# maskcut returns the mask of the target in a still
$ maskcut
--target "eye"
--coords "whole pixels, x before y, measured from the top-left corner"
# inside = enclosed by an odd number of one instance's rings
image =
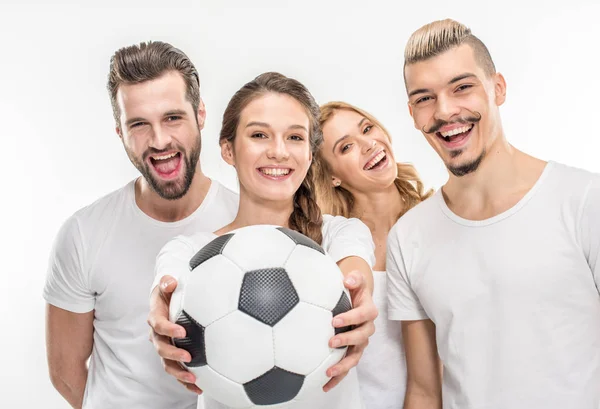
[[[472,87],[474,85],[470,84],[462,84],[457,87],[455,91],[458,92],[466,90]]]
[[[256,132],[251,135],[251,138],[264,139],[266,138],[266,135],[264,133],[258,132]]]
[[[295,141],[302,141],[305,139],[302,136],[298,135],[292,135],[288,138]]]
[[[425,97],[418,98],[414,103],[415,105],[420,104],[421,104],[428,101],[432,99],[432,97],[428,96],[423,96]]]
[[[131,123],[130,128],[134,128],[139,127],[145,124],[144,122],[136,122],[132,124]]]
[[[372,129],[373,125],[368,125],[364,128],[363,133],[364,134],[368,133],[371,129]]]
[[[348,151],[348,150],[351,146],[353,144],[349,143],[344,145],[343,145],[340,150],[342,154]]]
[[[183,117],[176,115],[171,115],[166,118],[168,122],[171,122],[176,121],[181,119]]]

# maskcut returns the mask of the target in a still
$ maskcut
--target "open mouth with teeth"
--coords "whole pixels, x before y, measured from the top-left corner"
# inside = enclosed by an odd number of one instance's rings
[[[294,171],[294,169],[288,168],[261,167],[257,169],[260,174],[265,177],[272,180],[280,180],[288,178]]]
[[[381,151],[371,159],[367,162],[363,168],[363,170],[369,171],[372,170],[377,170],[383,168],[387,164],[388,160],[388,159],[387,155],[385,151]]]
[[[154,169],[161,177],[166,179],[176,177],[178,173],[181,168],[182,157],[180,152],[171,152],[173,153],[158,155],[154,155],[150,156],[149,160],[151,164]]]
[[[446,145],[453,146],[457,145],[464,141],[469,135],[475,124],[470,124],[461,127],[455,128],[451,130],[442,132],[436,132],[436,136],[443,141]]]

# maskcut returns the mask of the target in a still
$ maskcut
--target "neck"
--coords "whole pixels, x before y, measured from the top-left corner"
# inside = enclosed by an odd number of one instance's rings
[[[373,236],[380,234],[387,234],[397,221],[400,214],[404,209],[405,205],[400,193],[393,182],[391,185],[382,190],[374,192],[352,192],[355,200],[353,216],[358,218],[369,227]]]
[[[265,224],[285,227],[289,227],[289,219],[293,209],[293,200],[281,201],[266,201],[252,196],[248,194],[241,187],[240,194],[240,199],[238,212],[233,222],[229,225],[220,230],[220,234],[236,229],[248,226]]]
[[[154,191],[143,177],[139,177],[135,183],[135,197],[136,203],[141,210],[149,216],[157,220],[165,222],[173,222],[181,220],[192,214],[202,203],[211,185],[211,180],[203,174],[199,166],[194,176],[188,192],[181,199],[171,200],[165,199],[161,197]]]
[[[441,190],[450,209],[461,216],[473,219],[482,219],[491,217],[504,211],[516,204],[534,185],[544,169],[545,162],[530,156],[514,148],[502,136],[497,139],[486,154],[476,171],[462,177],[458,177],[451,174],[449,180]]]

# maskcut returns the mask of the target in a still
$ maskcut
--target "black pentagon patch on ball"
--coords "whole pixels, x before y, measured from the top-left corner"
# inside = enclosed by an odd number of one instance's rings
[[[311,239],[304,235],[296,231],[282,227],[277,228],[277,229],[288,236],[293,241],[298,245],[302,245],[313,249],[318,251],[323,254],[326,254],[322,247],[315,242]]]
[[[190,362],[184,364],[190,367],[199,367],[207,364],[204,331],[205,333],[205,328],[196,321],[183,310],[176,322],[179,325],[185,328],[186,336],[182,338],[173,338],[174,345],[189,352],[192,358]]]
[[[225,234],[216,238],[210,242],[197,252],[191,259],[189,263],[190,269],[192,270],[202,263],[211,258],[219,254],[221,254],[224,248],[228,241],[232,238],[234,234],[230,233],[231,234]]]
[[[252,402],[256,405],[271,405],[290,401],[299,393],[304,381],[304,376],[281,369],[282,368],[275,367],[254,380],[248,382],[243,385],[247,395]]]
[[[349,311],[352,307],[349,299],[345,292],[343,292],[337,304],[332,311],[333,317],[345,312]],[[335,334],[347,332],[353,329],[353,326],[344,326],[346,327],[335,328]]]
[[[299,301],[299,297],[284,268],[266,268],[247,272],[244,276],[240,294],[238,309],[260,321],[268,325],[273,326],[287,314]]]

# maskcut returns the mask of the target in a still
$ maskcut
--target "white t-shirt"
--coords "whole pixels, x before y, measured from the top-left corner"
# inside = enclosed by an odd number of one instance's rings
[[[387,276],[385,271],[373,271],[374,283],[373,300],[378,309],[379,314],[375,321],[376,332],[369,338],[369,343],[362,356],[357,366],[358,377],[362,396],[368,409],[397,409],[402,407],[406,390],[406,364],[400,322],[388,320],[386,289]]]
[[[471,221],[459,217],[448,208],[440,191],[402,217],[390,232],[387,251],[389,318],[395,320],[419,320],[428,318],[435,322],[438,351],[444,365],[443,388],[443,408],[478,409],[600,409],[600,176],[550,161],[536,184],[514,207],[487,220]]]
[[[347,219],[341,216],[324,215],[322,231],[323,235],[322,248],[337,262],[349,256],[355,256],[363,258],[371,267],[374,263],[374,246],[369,229],[359,219]],[[152,287],[156,285],[165,274],[178,278],[183,271],[187,271],[190,259],[204,246],[217,237],[214,233],[201,232],[189,237],[179,236],[169,242],[159,253],[156,263],[156,277]],[[353,368],[341,383],[327,393],[323,392],[318,401],[310,404],[310,409],[359,409],[364,407],[360,394],[356,370]],[[227,407],[205,395],[204,404],[206,409],[227,409]]]
[[[238,196],[216,181],[212,181],[210,188],[202,204],[193,214],[182,220],[170,223],[157,221],[141,211],[135,202],[134,181],[77,212],[66,221],[59,232],[51,253],[47,278],[43,294],[48,303],[71,312],[82,313],[94,310],[94,342],[83,404],[83,408],[118,408],[139,409],[195,408],[197,396],[184,388],[171,376],[164,371],[160,359],[153,346],[148,340],[149,328],[146,322],[149,310],[148,289],[153,280],[156,255],[167,241],[180,234],[191,234],[200,230],[215,230],[231,222],[237,212]]]

